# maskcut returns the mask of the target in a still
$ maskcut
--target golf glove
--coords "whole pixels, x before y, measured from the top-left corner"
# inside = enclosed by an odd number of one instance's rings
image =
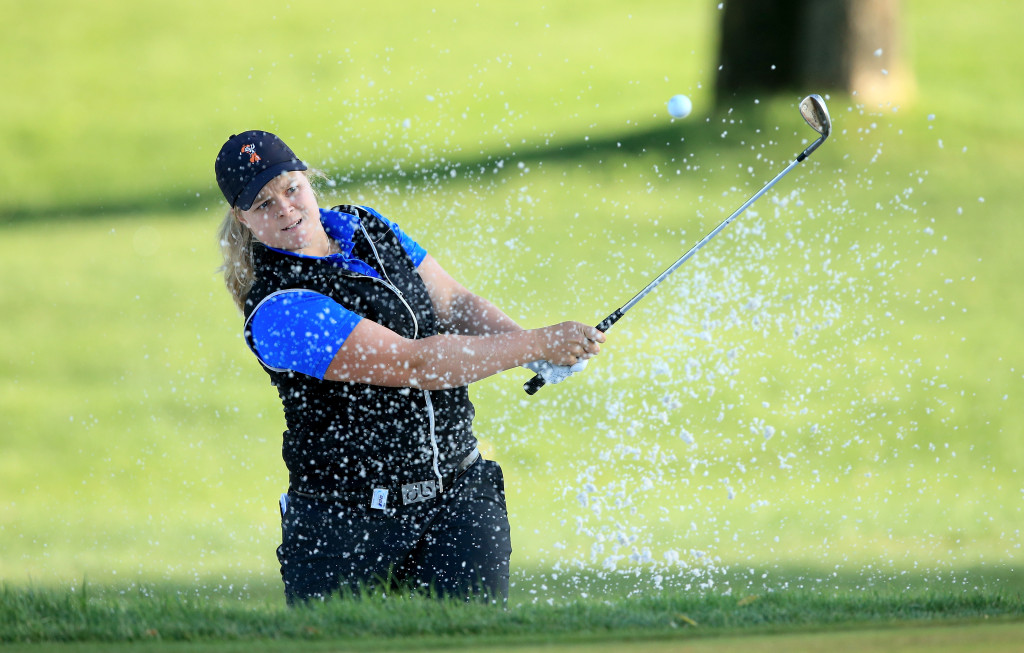
[[[556,384],[568,378],[573,374],[584,370],[587,364],[588,360],[584,359],[571,366],[564,366],[554,365],[545,360],[540,360],[525,364],[522,367],[526,368],[541,376],[546,384]]]

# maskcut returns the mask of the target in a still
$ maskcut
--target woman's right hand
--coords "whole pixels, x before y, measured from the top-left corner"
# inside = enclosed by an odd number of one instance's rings
[[[541,355],[537,358],[547,361],[553,365],[570,366],[597,355],[601,351],[600,343],[605,342],[605,334],[593,327],[579,322],[569,321],[536,330],[538,334],[537,340]]]

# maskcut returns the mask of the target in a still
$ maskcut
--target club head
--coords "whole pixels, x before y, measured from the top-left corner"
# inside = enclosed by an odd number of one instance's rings
[[[804,98],[800,104],[800,110],[801,114],[807,123],[824,138],[828,137],[831,131],[831,120],[826,105],[820,95],[813,94]]]

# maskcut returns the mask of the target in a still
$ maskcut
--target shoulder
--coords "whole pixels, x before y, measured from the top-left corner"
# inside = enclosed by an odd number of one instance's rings
[[[289,288],[272,292],[261,298],[252,308],[245,321],[250,322],[259,314],[260,320],[271,319],[288,315],[298,310],[306,311],[321,306],[329,306],[335,304],[334,300],[319,292],[301,288]]]
[[[398,242],[412,261],[415,267],[421,264],[427,253],[426,249],[413,237],[405,231],[394,221],[386,217],[371,207],[348,205],[340,205],[334,209],[351,210],[354,215],[358,215],[370,232],[376,229],[378,233],[374,234],[374,238],[378,239],[389,232],[397,238]]]
[[[367,227],[376,224],[382,225],[386,228],[398,228],[397,223],[386,217],[374,208],[360,205],[340,204],[332,207],[328,213],[332,213],[337,214],[357,217]]]
[[[243,312],[247,317],[258,307],[271,298],[285,292],[307,292],[320,295],[327,281],[322,265],[318,265],[318,259],[284,255],[263,246],[254,246],[254,279],[246,300]]]

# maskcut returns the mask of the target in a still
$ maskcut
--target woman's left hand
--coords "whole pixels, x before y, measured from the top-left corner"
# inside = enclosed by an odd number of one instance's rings
[[[570,366],[555,365],[545,360],[538,360],[521,366],[541,376],[546,384],[556,384],[565,380],[575,373],[583,371],[587,367],[588,359],[585,358]]]

